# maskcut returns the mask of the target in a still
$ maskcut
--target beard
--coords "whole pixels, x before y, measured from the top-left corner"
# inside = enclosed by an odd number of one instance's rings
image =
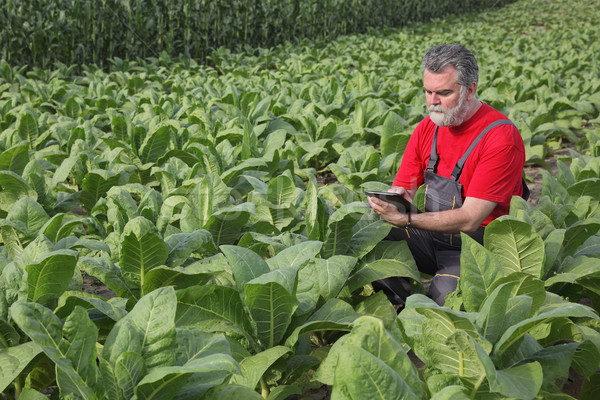
[[[451,127],[461,125],[465,120],[466,115],[468,112],[468,104],[466,100],[466,88],[462,87],[461,88],[458,104],[452,108],[446,108],[439,105],[432,105],[428,107],[430,118],[436,125],[443,127]]]

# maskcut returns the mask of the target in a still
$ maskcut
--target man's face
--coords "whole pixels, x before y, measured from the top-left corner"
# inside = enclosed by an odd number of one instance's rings
[[[426,104],[432,121],[439,126],[457,126],[463,123],[468,112],[469,105],[467,99],[469,90],[458,84],[457,79],[457,71],[453,66],[449,65],[440,73],[434,73],[426,70],[424,74],[424,88],[426,96]]]

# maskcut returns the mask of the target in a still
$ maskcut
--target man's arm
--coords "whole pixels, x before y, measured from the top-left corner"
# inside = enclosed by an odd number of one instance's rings
[[[477,230],[483,221],[495,208],[497,203],[472,197],[467,197],[462,207],[457,209],[437,212],[428,212],[411,215],[411,222],[409,226],[429,231],[446,233],[473,232]],[[376,198],[370,197],[369,202],[374,211],[387,221],[399,227],[405,227],[408,223],[408,216],[399,212],[395,206]],[[401,188],[409,194],[404,188]]]

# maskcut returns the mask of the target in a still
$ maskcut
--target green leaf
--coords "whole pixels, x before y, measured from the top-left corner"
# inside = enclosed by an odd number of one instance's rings
[[[98,380],[99,375],[96,365],[96,352],[95,343],[97,339],[97,328],[91,321],[83,309],[77,308],[74,313],[69,316],[63,329],[61,321],[49,310],[38,303],[16,302],[11,307],[11,314],[19,326],[44,352],[57,365],[57,382],[62,393],[76,393],[82,398],[91,399],[103,392]]]
[[[533,275],[539,278],[541,275],[545,256],[544,249],[543,240],[535,231],[532,226],[524,222],[508,217],[500,217],[489,224],[486,228],[484,238],[485,247],[495,254],[503,268],[507,271],[522,271]]]
[[[576,199],[584,196],[588,196],[594,199],[600,199],[600,178],[590,178],[581,180],[572,185],[567,188],[567,191],[571,197],[571,198]]]
[[[350,243],[349,254],[358,258],[362,258],[368,253],[388,235],[391,227],[390,224],[378,217],[376,217],[374,213],[364,214],[352,229],[353,234]]]
[[[43,304],[47,304],[57,299],[67,288],[73,276],[75,267],[77,263],[77,253],[69,250],[58,250],[53,252],[45,254],[41,260],[34,264],[27,265],[25,268],[27,272],[28,300]]]
[[[542,386],[543,372],[541,365],[537,362],[533,362],[502,370],[497,370],[492,361],[482,347],[473,342],[480,361],[484,366],[490,387],[490,391],[512,398],[527,400],[531,400],[535,398]]]
[[[87,173],[84,177],[81,185],[82,189],[80,196],[80,201],[87,210],[91,210],[101,197],[105,196],[109,189],[114,186],[118,185],[120,177],[120,175],[112,174],[102,170],[95,170]]]
[[[219,247],[228,261],[234,276],[237,288],[239,293],[243,293],[246,283],[257,277],[258,277],[271,271],[268,264],[257,254],[251,250],[237,246],[225,245]]]
[[[378,399],[385,400],[393,398],[408,399],[419,399],[400,374],[396,372],[389,366],[367,350],[352,346],[338,353],[338,363],[340,371],[335,373],[335,382],[332,388],[331,399]]]
[[[416,286],[415,288],[424,293],[424,288],[421,281],[420,273],[417,268],[416,264],[406,242],[382,241],[362,260],[364,264],[360,269],[349,278],[347,285],[350,291],[353,292],[374,281],[379,279],[383,279],[394,276],[407,277],[412,279]]]
[[[21,221],[26,228],[27,233],[32,235],[36,234],[49,219],[50,218],[41,205],[31,198],[25,197],[18,200],[8,212],[7,219],[11,221]]]
[[[250,217],[255,211],[254,205],[250,203],[244,203],[239,205],[217,211],[210,217],[204,228],[212,234],[215,245],[218,246],[225,244],[235,244],[239,239],[243,227],[248,221]]]
[[[165,242],[169,249],[169,254],[165,264],[173,267],[181,265],[191,256],[193,252],[200,250],[205,244],[212,243],[212,237],[208,231],[204,230],[199,230],[194,232],[173,234],[166,238]]]
[[[129,288],[138,288],[143,287],[146,273],[154,268],[164,264],[168,257],[168,247],[158,234],[154,225],[149,221],[142,217],[138,217],[128,222],[121,237],[120,263],[121,273]]]
[[[291,349],[284,346],[276,346],[267,349],[255,355],[245,358],[240,364],[240,372],[233,375],[229,383],[242,385],[247,387],[253,389],[257,386],[261,378],[274,363],[282,357],[290,353]]]
[[[349,249],[354,227],[362,216],[359,212],[354,212],[348,208],[340,208],[329,218],[326,236],[322,250],[320,255],[324,258],[328,258],[334,255],[345,255]]]
[[[350,324],[359,316],[352,306],[344,301],[335,298],[329,300],[320,308],[307,319],[305,323],[295,328],[293,332],[286,339],[285,345],[291,348],[295,346],[300,336],[308,333],[322,331],[344,331],[350,330]]]
[[[143,378],[138,384],[135,389],[135,393],[138,399],[156,399],[167,400],[175,398],[178,392],[193,375],[198,374],[210,376],[216,371],[235,372],[238,370],[238,365],[229,355],[223,354],[214,354],[198,359],[194,359],[182,366],[165,366],[152,369]]]
[[[0,153],[0,170],[11,171],[18,175],[22,175],[23,172],[26,166],[29,162],[29,143],[16,145]]]
[[[253,320],[256,324],[256,334],[259,340],[265,348],[271,348],[280,343],[287,329],[291,322],[291,318],[298,305],[295,293],[298,267],[285,267],[260,276],[246,283],[244,293],[244,302]]]
[[[117,294],[117,296],[126,297],[132,299],[137,299],[137,295],[133,291],[137,288],[130,288],[122,277],[120,269],[109,260],[98,257],[80,257],[78,261],[77,268],[89,275],[96,278],[102,282],[111,290]]]
[[[266,200],[275,206],[289,207],[297,201],[296,187],[291,178],[285,175],[280,175],[270,181],[267,187],[266,196]]]
[[[562,250],[560,254],[564,257],[574,254],[579,247],[589,238],[597,233],[600,229],[600,219],[596,218],[590,218],[585,220],[581,220],[569,226],[566,231]]]
[[[305,241],[289,247],[287,247],[277,254],[269,259],[266,260],[267,264],[271,270],[289,266],[302,266],[310,259],[318,255],[322,246],[322,243],[318,241]]]
[[[478,315],[477,320],[477,325],[481,330],[482,335],[491,343],[495,343],[499,338],[503,332],[505,316],[508,305],[508,301],[513,289],[513,285],[506,283],[496,287],[489,296],[486,296]]]
[[[37,192],[20,176],[11,171],[0,171],[0,188],[2,189],[0,192],[0,210],[7,211],[22,197],[29,197],[34,200],[37,200],[38,196]]]
[[[108,301],[100,296],[95,295],[90,293],[67,291],[59,298],[58,304],[54,312],[60,318],[67,318],[77,306],[81,307],[88,310],[94,309],[102,313],[116,322],[127,314],[126,305],[126,300],[122,299],[114,298]]]
[[[579,304],[567,303],[545,309],[541,309],[539,314],[531,318],[524,319],[509,327],[506,330],[495,345],[494,354],[505,359],[515,351],[516,346],[524,335],[529,333],[535,328],[559,318],[591,318],[600,321],[600,319],[591,309]]]
[[[327,217],[325,211],[325,207],[323,201],[319,196],[317,187],[313,182],[309,182],[306,191],[306,202],[307,200],[305,218],[307,238],[310,240],[323,240],[325,235],[327,221]]]
[[[162,156],[166,153],[172,136],[172,127],[169,125],[163,125],[146,136],[139,150],[140,159],[143,164],[150,163],[154,163]]]
[[[247,386],[230,384],[225,384],[216,387],[208,391],[206,395],[201,400],[264,400],[264,398],[253,389],[248,388]]]
[[[146,295],[140,299],[129,313],[115,324],[115,327],[124,324],[132,324],[143,339],[141,343],[141,353],[148,369],[155,367],[173,365],[175,358],[175,318],[177,306],[177,300],[173,288],[169,287],[165,287],[156,290]]]
[[[30,146],[35,142],[39,135],[39,130],[37,122],[34,116],[29,112],[25,112],[20,115],[18,126],[18,133],[20,137],[30,143]]]
[[[64,111],[66,116],[72,119],[74,119],[78,118],[81,112],[81,108],[79,104],[76,100],[75,97],[71,97],[67,99],[65,103],[65,107]]]
[[[499,262],[494,254],[482,246],[468,235],[461,234],[462,246],[460,261],[460,284],[462,295],[463,304],[467,312],[478,312],[484,301],[493,291],[492,285],[498,278],[502,276],[502,270]]]
[[[205,285],[201,286],[193,286],[177,292],[178,303],[176,317],[176,327],[193,327],[205,332],[230,332],[249,337],[253,330],[250,321],[238,292],[234,289],[221,286]]]
[[[22,344],[2,349],[0,352],[0,392],[3,392],[25,369],[34,358],[42,351],[41,347],[33,342],[27,342]]]

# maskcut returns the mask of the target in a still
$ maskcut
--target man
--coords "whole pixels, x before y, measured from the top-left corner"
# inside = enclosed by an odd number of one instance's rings
[[[409,141],[396,177],[389,191],[399,193],[411,202],[419,186],[425,185],[425,213],[411,214],[399,213],[396,207],[375,197],[369,197],[369,204],[375,212],[395,226],[388,236],[388,240],[406,240],[420,271],[434,276],[427,294],[441,306],[444,302],[446,294],[455,290],[460,271],[460,232],[466,233],[482,243],[484,227],[495,218],[508,213],[512,196],[523,196],[526,188],[522,180],[525,152],[523,141],[517,129],[503,114],[477,99],[478,67],[474,55],[462,45],[436,45],[429,49],[423,59],[424,79],[423,83],[429,116],[419,123]],[[397,276],[372,283],[375,289],[384,291],[393,303],[402,304],[410,292],[406,280]]]

